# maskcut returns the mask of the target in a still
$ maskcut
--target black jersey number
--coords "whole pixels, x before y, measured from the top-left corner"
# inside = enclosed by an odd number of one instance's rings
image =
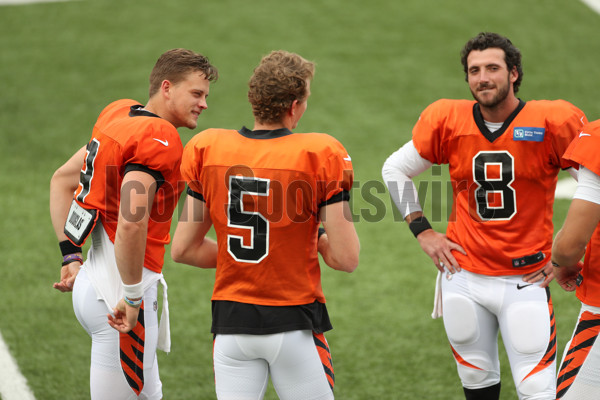
[[[514,188],[510,186],[514,179],[514,159],[510,153],[506,151],[501,151],[497,152],[480,152],[473,159],[473,170],[474,180],[479,187],[475,191],[475,197],[477,205],[477,211],[482,220],[509,220],[516,214],[516,194]]]
[[[89,194],[94,171],[94,162],[97,155],[100,144],[98,140],[94,138],[88,144],[86,150],[87,150],[83,168],[80,173],[80,180],[79,184],[83,188],[77,197],[77,201],[84,202],[86,196]]]
[[[228,251],[236,261],[252,263],[257,263],[264,259],[268,254],[269,242],[269,222],[258,212],[244,210],[243,201],[244,194],[262,196],[268,196],[269,188],[269,180],[265,179],[250,177],[230,176],[229,183],[228,226],[237,228],[241,228],[251,230],[250,243],[248,246],[244,245],[243,237],[229,234],[227,239]]]

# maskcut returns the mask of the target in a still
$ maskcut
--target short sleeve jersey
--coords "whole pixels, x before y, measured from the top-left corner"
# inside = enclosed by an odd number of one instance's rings
[[[165,246],[170,240],[170,228],[172,215],[180,194],[185,186],[180,176],[180,163],[183,147],[178,133],[175,127],[167,121],[145,110],[135,100],[118,100],[107,106],[101,113],[93,129],[92,137],[87,146],[87,151],[80,176],[79,186],[75,193],[75,200],[84,208],[98,210],[101,221],[110,239],[114,243],[121,199],[121,188],[124,176],[129,171],[140,170],[150,174],[156,179],[158,186],[151,209],[148,228],[144,266],[152,271],[161,272],[164,261]],[[142,190],[133,183],[130,188],[123,188],[133,197]],[[132,214],[133,219],[140,217]]]
[[[447,230],[447,237],[464,248],[467,254],[453,253],[461,267],[472,272],[492,276],[525,274],[536,270],[549,259],[553,232],[552,216],[555,188],[559,169],[570,167],[561,157],[568,145],[587,120],[582,111],[566,101],[522,101],[498,131],[491,133],[486,126],[476,101],[443,99],[432,104],[424,110],[413,130],[413,142],[420,155],[434,164],[448,164],[453,192],[453,202]]]
[[[597,150],[600,149],[600,119],[586,125],[578,136],[571,144],[565,153],[563,158],[573,166],[577,168],[581,165],[597,175],[600,175],[600,157]],[[594,231],[586,249],[583,268],[581,272],[583,279],[581,283],[576,290],[577,297],[584,303],[591,306],[600,307],[600,271],[597,267],[600,261],[600,223]]]
[[[293,133],[286,129],[270,131],[253,131],[243,128],[239,130],[211,129],[198,133],[185,147],[182,163],[182,174],[189,186],[189,194],[204,201],[209,209],[217,237],[218,253],[216,276],[212,300],[223,300],[257,305],[272,306],[302,305],[315,302],[326,303],[322,289],[317,249],[317,229],[320,222],[318,215],[320,207],[328,203],[348,199],[353,180],[352,164],[346,150],[337,140],[327,134],[315,133]]]

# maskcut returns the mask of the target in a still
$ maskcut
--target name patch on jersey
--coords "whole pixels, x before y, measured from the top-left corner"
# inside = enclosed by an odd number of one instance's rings
[[[526,141],[543,142],[545,133],[545,128],[533,127],[515,127],[513,131],[513,140],[518,141]]]

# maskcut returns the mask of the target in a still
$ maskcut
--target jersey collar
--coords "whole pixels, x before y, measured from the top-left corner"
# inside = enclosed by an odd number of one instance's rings
[[[255,139],[271,139],[278,138],[293,134],[293,132],[286,128],[281,128],[273,130],[251,130],[243,126],[238,132],[243,136],[248,138]]]
[[[479,103],[476,102],[473,107],[473,116],[476,123],[480,131],[487,140],[492,143],[505,132],[508,127],[516,117],[521,110],[522,110],[526,103],[519,98],[519,105],[510,115],[504,122],[500,129],[494,132],[490,132],[485,124],[483,117],[480,110]]]
[[[159,116],[146,110],[145,110],[143,105],[138,104],[130,107],[129,117],[143,116],[150,117],[155,117],[160,118]]]

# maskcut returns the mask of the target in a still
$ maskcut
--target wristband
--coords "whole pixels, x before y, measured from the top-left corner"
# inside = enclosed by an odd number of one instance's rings
[[[70,254],[63,256],[63,258],[62,267],[76,261],[82,264],[83,264],[83,260],[82,257],[77,254]]]
[[[432,227],[427,219],[423,216],[422,216],[415,219],[409,223],[409,228],[416,238],[419,234],[428,229],[432,229]]]
[[[323,227],[319,227],[318,230],[318,239],[324,234],[326,233],[325,229]]]
[[[65,240],[60,242],[59,241],[59,245],[62,255],[65,256],[76,253],[80,253],[82,252],[82,248],[73,244],[70,240]]]
[[[132,285],[123,284],[123,290],[125,298],[133,299],[137,299],[142,298],[144,294],[143,281],[141,281],[137,283]]]
[[[124,298],[125,303],[132,307],[133,307],[137,308],[141,306],[143,300],[140,298],[136,300],[132,300],[126,296]]]

